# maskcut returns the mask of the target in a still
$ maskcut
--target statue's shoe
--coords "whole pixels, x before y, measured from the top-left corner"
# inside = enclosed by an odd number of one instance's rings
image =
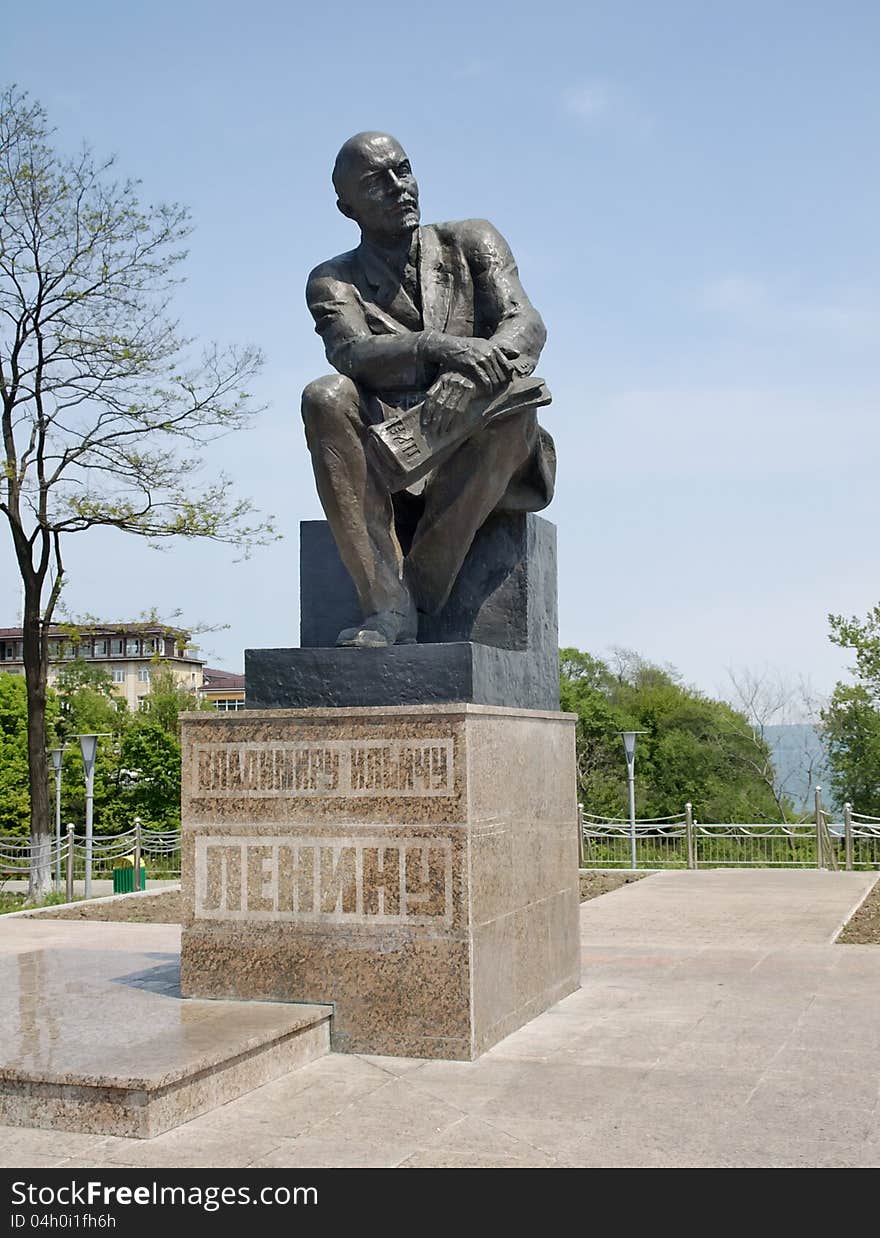
[[[342,647],[377,648],[387,647],[397,644],[416,643],[418,618],[414,603],[410,599],[406,614],[393,610],[381,611],[367,617],[357,626],[342,630],[337,638],[336,645]]]

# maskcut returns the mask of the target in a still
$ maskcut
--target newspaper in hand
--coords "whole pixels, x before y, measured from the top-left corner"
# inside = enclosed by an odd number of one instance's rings
[[[433,427],[425,427],[422,422],[423,404],[419,404],[383,423],[370,426],[369,454],[374,465],[391,493],[411,486],[440,464],[479,427],[493,420],[528,407],[536,408],[549,404],[552,398],[544,380],[531,376],[515,378],[501,391],[491,396],[474,399],[465,411],[457,417],[443,434],[438,434]]]

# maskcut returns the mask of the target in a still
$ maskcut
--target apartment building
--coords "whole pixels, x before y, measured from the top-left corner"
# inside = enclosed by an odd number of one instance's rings
[[[159,666],[170,670],[181,685],[196,692],[203,688],[204,666],[186,631],[155,623],[110,624],[83,625],[73,633],[68,625],[59,625],[49,630],[49,684],[55,682],[62,667],[77,657],[109,671],[112,676],[114,693],[125,699],[130,710],[140,709],[140,700],[150,692],[151,678]],[[22,628],[0,628],[0,672],[23,673]]]
[[[237,711],[245,708],[245,675],[206,667],[203,672],[203,682],[199,692],[200,697],[212,702],[218,711]]]

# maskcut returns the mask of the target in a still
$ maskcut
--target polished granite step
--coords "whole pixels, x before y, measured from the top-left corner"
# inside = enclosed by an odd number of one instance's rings
[[[0,955],[0,986],[5,998],[0,1009],[0,1123],[143,1138],[154,1136],[228,1102],[329,1052],[331,1006],[287,1003],[184,999],[179,992],[179,954],[106,949],[47,948]]]

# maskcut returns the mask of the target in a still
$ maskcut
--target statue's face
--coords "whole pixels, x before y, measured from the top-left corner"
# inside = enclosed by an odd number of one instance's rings
[[[372,135],[347,161],[339,194],[341,208],[368,234],[382,234],[390,236],[410,231],[419,224],[418,186],[405,152],[396,140],[386,135]]]

